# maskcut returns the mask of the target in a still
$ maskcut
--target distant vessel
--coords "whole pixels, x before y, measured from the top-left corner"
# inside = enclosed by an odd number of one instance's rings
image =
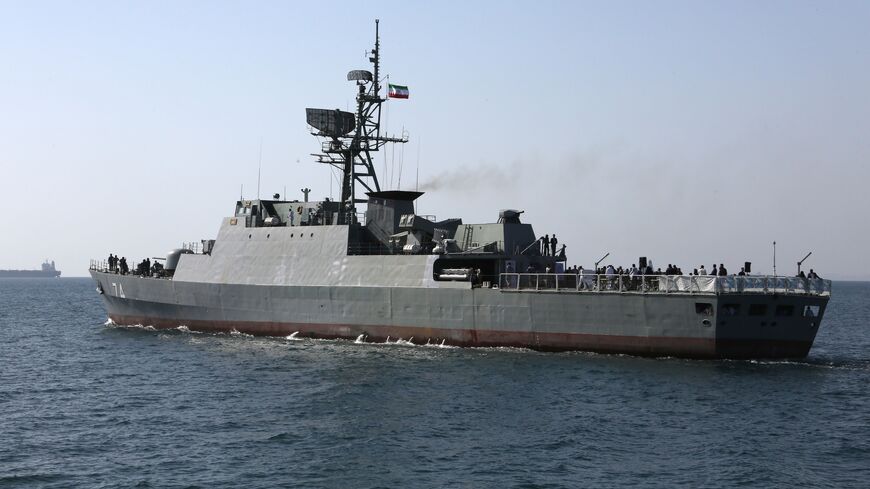
[[[381,90],[379,68],[380,43],[377,38],[370,57],[374,70],[351,70],[347,79],[356,85],[356,112],[307,108],[307,122],[322,143],[316,160],[332,167],[342,176],[340,200],[309,201],[306,187],[303,201],[280,198],[236,201],[232,215],[224,218],[216,239],[169,252],[162,267],[145,262],[131,271],[125,263],[92,261],[90,270],[111,320],[117,324],[279,336],[355,339],[372,342],[397,341],[465,346],[516,346],[544,350],[580,350],[641,355],[717,358],[784,358],[808,355],[832,291],[830,281],[804,277],[676,275],[653,274],[650,265],[644,274],[580,274],[565,269],[565,253],[545,248],[530,224],[521,222],[521,210],[503,209],[494,223],[464,223],[460,218],[442,219],[416,213],[415,202],[423,192],[381,189],[371,154],[387,143],[404,143],[408,137],[388,137],[380,128]]]
[[[50,261],[46,260],[42,265],[40,270],[0,270],[0,278],[53,278],[61,276],[61,271],[55,269],[55,261]]]

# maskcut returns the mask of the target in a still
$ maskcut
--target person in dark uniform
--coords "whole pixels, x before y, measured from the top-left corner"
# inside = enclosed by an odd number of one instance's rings
[[[549,254],[550,240],[548,233],[547,235],[545,235],[542,242],[543,244],[543,250],[542,255],[544,256],[548,256]]]
[[[556,256],[557,245],[558,241],[555,234],[554,234],[550,242],[551,252],[551,256]]]

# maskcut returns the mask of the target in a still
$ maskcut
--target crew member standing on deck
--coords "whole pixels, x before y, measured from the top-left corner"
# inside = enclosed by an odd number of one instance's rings
[[[554,234],[550,242],[551,256],[556,256],[557,245],[558,241],[555,234]]]
[[[548,256],[549,254],[550,239],[548,234],[544,236],[542,243],[543,244],[542,249],[543,247],[542,254],[544,256]]]

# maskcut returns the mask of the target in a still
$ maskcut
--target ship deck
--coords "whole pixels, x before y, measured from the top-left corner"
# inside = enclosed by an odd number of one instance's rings
[[[622,275],[511,273],[502,273],[499,278],[499,289],[504,292],[522,293],[529,292],[593,293],[656,294],[694,294],[701,295],[750,294],[831,296],[831,280],[775,276],[692,276],[644,275],[630,276]]]

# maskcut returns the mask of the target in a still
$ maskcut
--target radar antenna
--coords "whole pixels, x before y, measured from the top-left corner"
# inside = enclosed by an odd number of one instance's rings
[[[379,20],[376,19],[375,45],[369,56],[369,60],[373,65],[373,73],[366,70],[353,70],[348,73],[347,79],[356,83],[358,91],[356,97],[357,105],[355,113],[326,109],[306,109],[307,122],[314,129],[310,132],[315,136],[329,138],[321,144],[322,153],[312,154],[317,162],[331,165],[342,172],[342,186],[341,195],[342,209],[339,216],[339,224],[352,224],[356,218],[356,203],[366,203],[368,199],[357,197],[355,184],[359,184],[368,192],[380,192],[380,188],[371,153],[377,151],[387,143],[408,143],[408,137],[404,134],[400,137],[382,136],[380,130],[381,104],[387,100],[380,95],[380,63]]]

